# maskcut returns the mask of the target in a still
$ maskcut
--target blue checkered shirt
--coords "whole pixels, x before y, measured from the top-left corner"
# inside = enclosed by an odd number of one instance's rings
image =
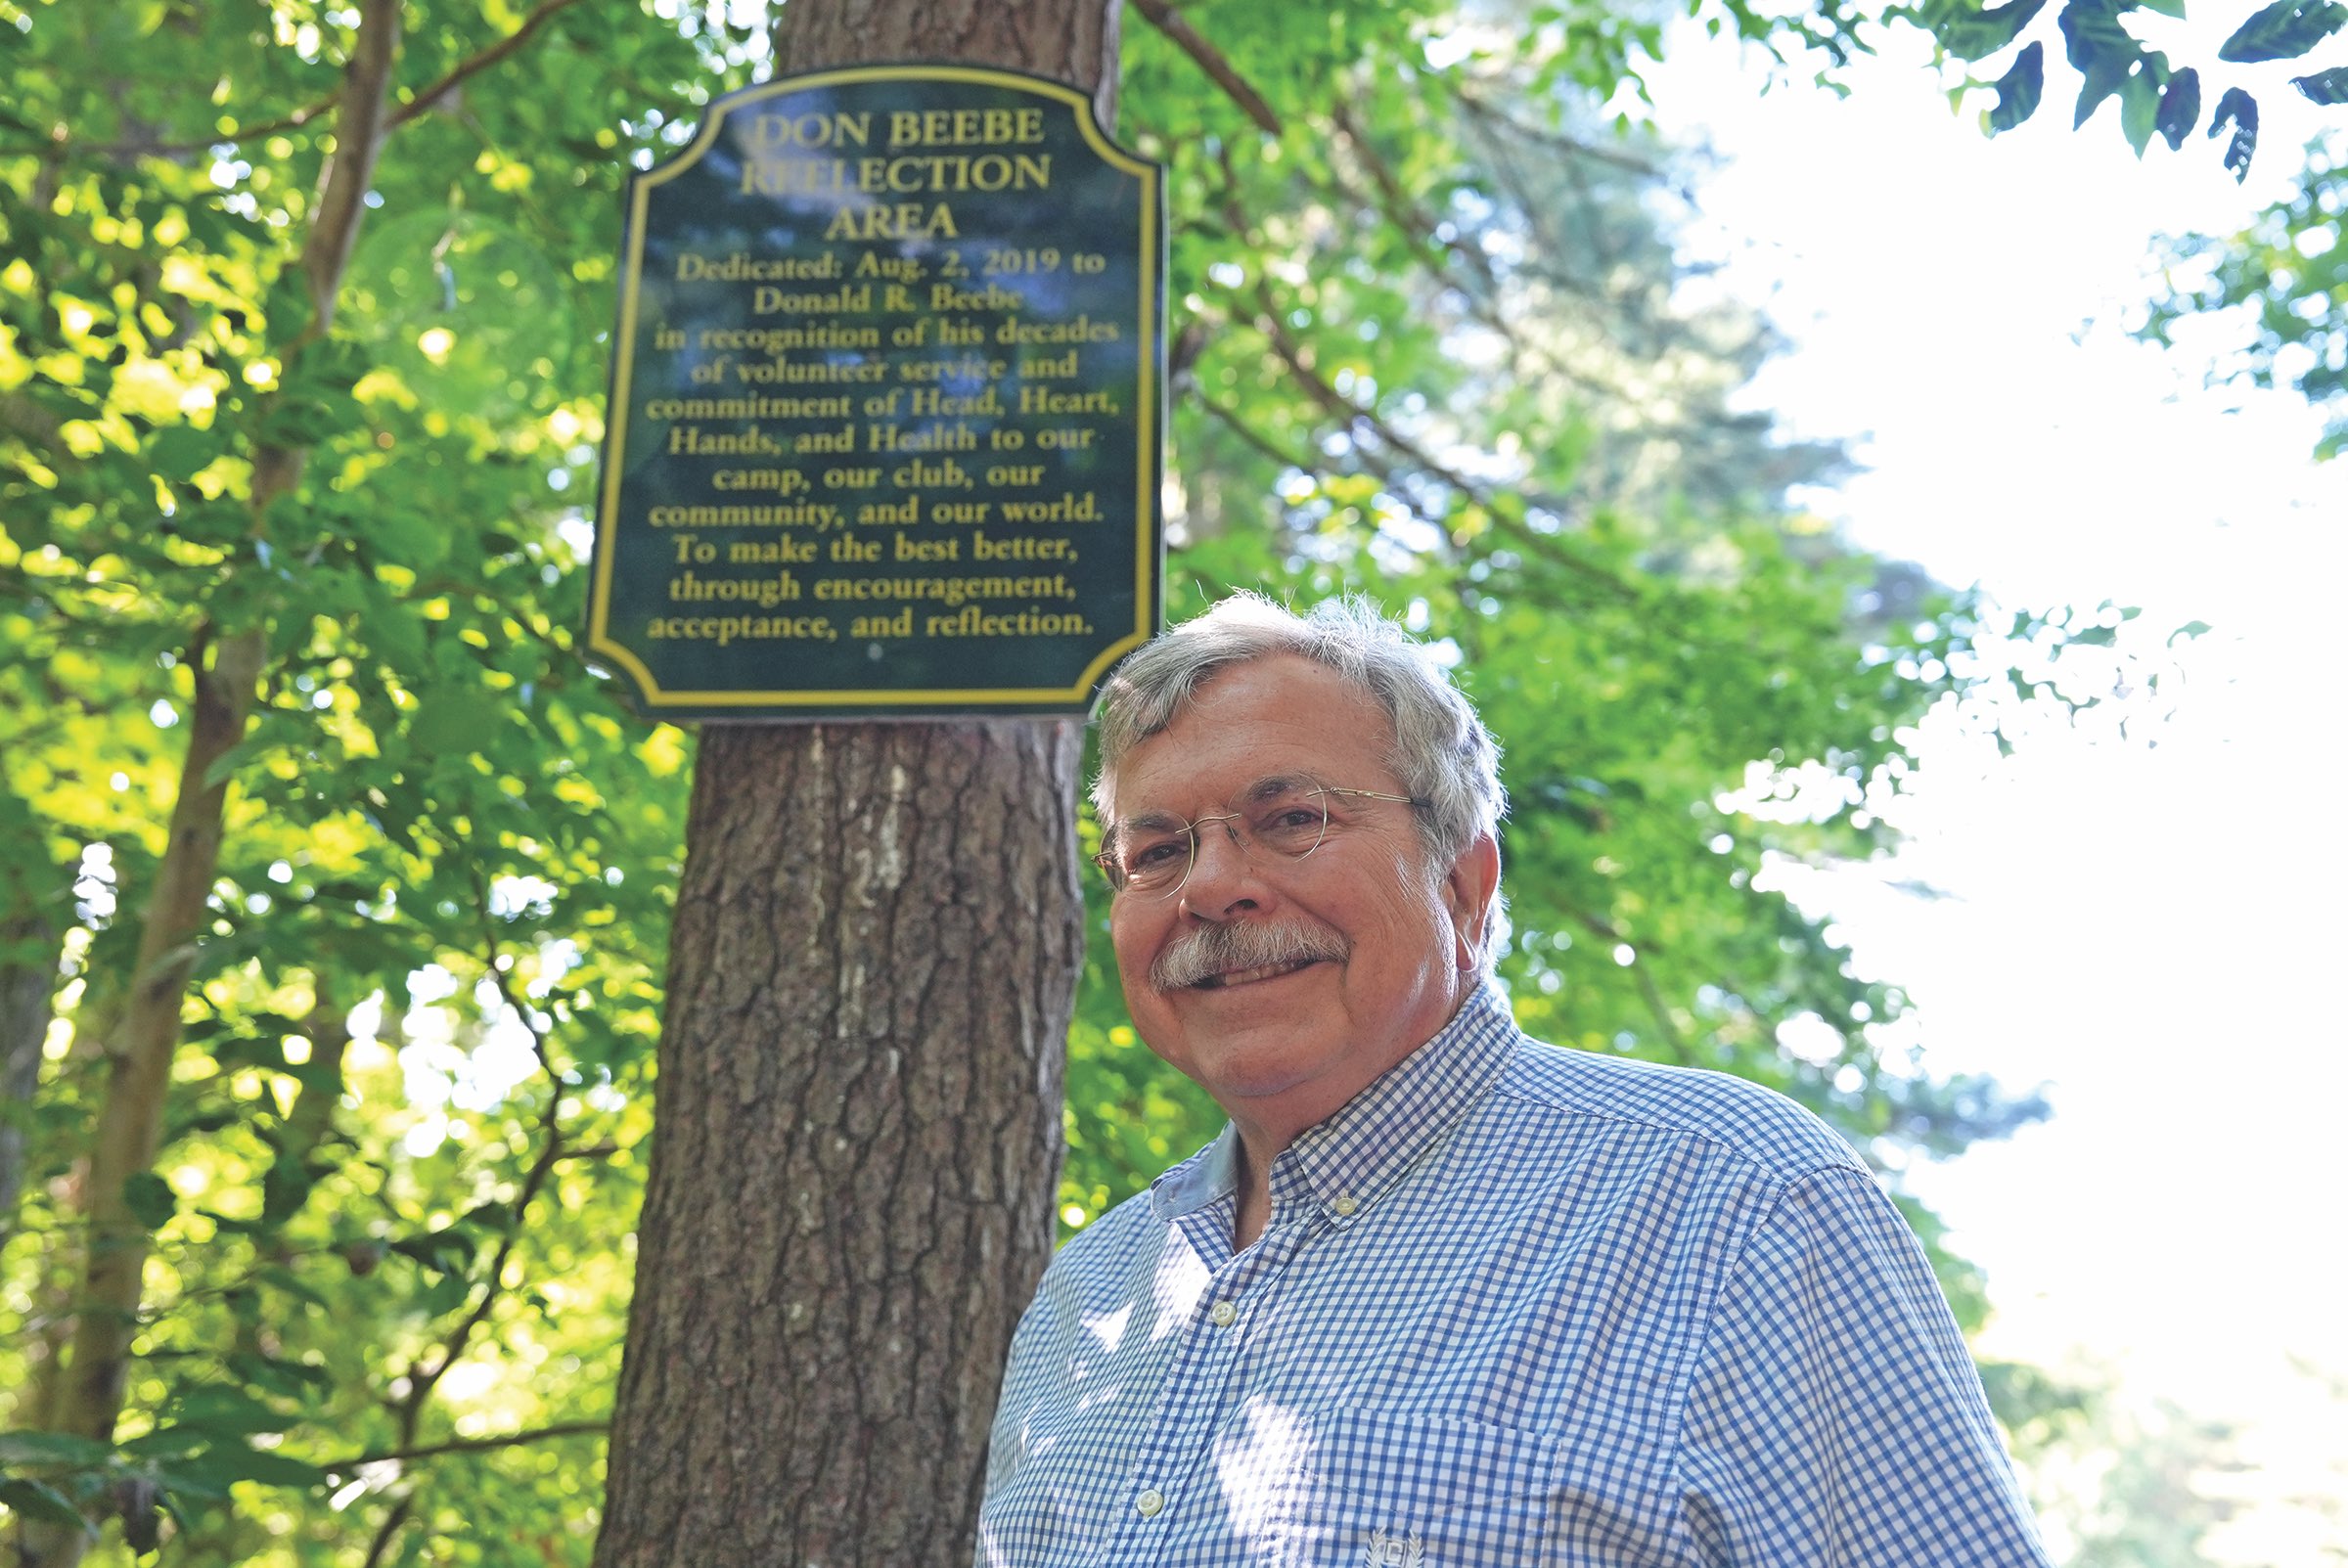
[[[1556,1568],[1559,1565],[2045,1565],[2045,1558],[1960,1335],[1913,1234],[1847,1143],[1784,1098],[1730,1077],[1562,1051],[1526,1040],[1487,990],[1434,1038],[1271,1164],[1271,1219],[1260,1240],[1235,1256],[1236,1172],[1233,1131],[1070,1239],[1056,1257],[1016,1335],[993,1434],[977,1553],[979,1568],[1221,1568],[1225,1565]]]

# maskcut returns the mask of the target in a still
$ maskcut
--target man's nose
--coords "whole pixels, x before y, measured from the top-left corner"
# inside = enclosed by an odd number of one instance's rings
[[[1215,819],[1194,825],[1193,864],[1181,893],[1187,910],[1210,918],[1218,918],[1231,908],[1257,903],[1262,895],[1259,875],[1262,852],[1250,843],[1233,820]]]

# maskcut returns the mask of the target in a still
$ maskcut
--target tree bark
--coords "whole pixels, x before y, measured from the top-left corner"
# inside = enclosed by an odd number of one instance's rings
[[[659,1062],[658,1122],[639,1240],[637,1286],[615,1417],[599,1568],[967,1564],[990,1420],[1012,1327],[1049,1255],[1061,1141],[1060,1081],[1083,929],[1073,866],[1076,724],[981,723],[712,730],[700,747]]]
[[[54,924],[36,907],[0,918],[0,1253],[4,1253],[16,1232],[27,1139],[24,1125],[37,1086],[59,969],[59,938]]]
[[[778,71],[797,72],[855,63],[921,60],[1008,67],[1057,78],[1094,93],[1098,115],[1105,128],[1113,124],[1118,42],[1118,0],[791,0],[782,10],[773,40]]]

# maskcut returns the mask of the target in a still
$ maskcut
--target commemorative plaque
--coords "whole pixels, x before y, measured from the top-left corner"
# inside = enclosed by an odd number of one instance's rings
[[[853,67],[779,79],[719,99],[681,155],[631,181],[589,607],[588,652],[632,685],[639,709],[659,717],[771,719],[1081,712],[1115,660],[1153,633],[1160,613],[1163,224],[1158,167],[1111,145],[1076,88],[1013,71],[945,66]]]

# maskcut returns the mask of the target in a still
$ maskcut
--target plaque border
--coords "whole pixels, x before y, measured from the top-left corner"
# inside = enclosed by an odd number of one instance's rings
[[[1162,609],[1163,576],[1161,508],[1165,410],[1158,395],[1163,370],[1163,190],[1160,165],[1115,145],[1099,124],[1092,96],[1059,79],[1004,67],[915,62],[835,68],[779,77],[723,95],[708,104],[696,138],[672,159],[630,174],[611,378],[609,389],[585,655],[607,663],[638,683],[638,705],[655,717],[672,717],[659,709],[824,709],[808,713],[735,713],[733,717],[793,719],[853,718],[857,709],[936,704],[956,712],[1016,711],[1085,712],[1110,666],[1155,634]],[[736,109],[769,98],[824,85],[882,80],[945,80],[1004,86],[1056,99],[1072,107],[1081,136],[1105,161],[1141,181],[1140,321],[1135,575],[1135,625],[1099,653],[1069,687],[909,690],[741,691],[666,691],[635,651],[610,635],[610,601],[626,426],[612,411],[629,407],[649,199],[652,189],[697,166]],[[905,712],[872,716],[913,719],[925,715]]]

